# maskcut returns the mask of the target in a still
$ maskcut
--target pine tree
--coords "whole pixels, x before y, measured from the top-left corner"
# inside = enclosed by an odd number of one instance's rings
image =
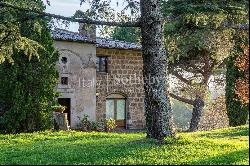
[[[32,41],[39,43],[42,47],[36,50],[38,56],[26,56],[30,53],[35,51],[34,50],[24,49],[22,50],[14,48],[12,56],[13,64],[6,61],[0,65],[0,79],[1,77],[0,86],[0,129],[8,133],[29,132],[48,129],[52,127],[52,110],[51,106],[55,100],[56,94],[54,90],[58,79],[58,75],[55,66],[59,56],[53,46],[53,42],[48,25],[48,20],[38,17],[34,17],[29,13],[24,13],[20,11],[10,11],[13,18],[21,21],[15,23],[21,36]],[[42,1],[38,0],[35,1],[31,0],[25,0],[19,1],[16,0],[11,3],[21,6],[28,6],[37,10],[43,11],[44,7]],[[20,44],[24,48],[26,43],[20,43]]]

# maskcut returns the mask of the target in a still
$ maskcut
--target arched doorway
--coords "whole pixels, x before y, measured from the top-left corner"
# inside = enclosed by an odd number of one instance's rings
[[[106,117],[107,119],[110,118],[114,119],[116,122],[117,127],[121,128],[125,128],[126,126],[126,99],[123,95],[117,94],[112,94],[107,97],[106,98]]]

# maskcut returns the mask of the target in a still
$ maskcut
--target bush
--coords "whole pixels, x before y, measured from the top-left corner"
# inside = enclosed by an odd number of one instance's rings
[[[109,131],[107,132],[112,131],[115,129],[116,125],[115,120],[112,119],[108,119],[102,120],[98,122],[99,121],[91,121],[88,119],[89,117],[88,115],[84,115],[79,125],[78,126],[81,131]],[[78,118],[80,119],[79,116]]]
[[[111,119],[106,119],[105,123],[106,127],[106,129],[108,132],[112,130],[112,131],[116,128],[116,124],[115,120],[110,118]]]

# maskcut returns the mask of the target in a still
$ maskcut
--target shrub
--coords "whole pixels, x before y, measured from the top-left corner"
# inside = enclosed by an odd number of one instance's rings
[[[84,115],[81,121],[80,120],[79,129],[83,131],[87,131],[91,129],[90,128],[91,123],[88,119],[89,116],[88,115]],[[81,118],[79,117],[78,117],[79,119]]]
[[[105,124],[106,126],[106,129],[108,132],[115,129],[116,128],[116,124],[115,120],[110,118],[111,119],[106,119],[105,123],[106,122]]]
[[[116,125],[115,120],[111,119],[107,119],[99,121],[100,122],[96,121],[91,121],[88,119],[89,117],[88,115],[84,115],[82,119],[80,121],[80,125],[79,123],[78,128],[82,131],[113,131],[115,129]],[[79,117],[78,117],[79,119],[81,118]]]

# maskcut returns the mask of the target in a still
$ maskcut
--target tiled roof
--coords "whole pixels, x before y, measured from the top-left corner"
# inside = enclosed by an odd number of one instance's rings
[[[72,32],[67,30],[61,29],[56,29],[52,31],[52,35],[53,39],[58,40],[73,41],[79,41],[86,42],[95,43],[95,41],[91,41],[88,37],[82,35],[76,32]]]
[[[52,31],[52,35],[53,39],[57,40],[74,41],[91,43],[95,43],[97,47],[102,48],[108,48],[127,49],[134,49],[139,50],[141,49],[141,45],[134,43],[127,42],[123,41],[107,39],[103,38],[96,38],[96,41],[91,40],[91,39],[86,36],[80,34],[76,32],[72,32],[67,30],[60,29],[56,29]]]
[[[126,41],[113,40],[102,38],[98,38],[97,36],[96,41],[97,47],[110,48],[125,49],[135,49],[139,50],[141,49],[141,45],[135,43],[125,42]]]

